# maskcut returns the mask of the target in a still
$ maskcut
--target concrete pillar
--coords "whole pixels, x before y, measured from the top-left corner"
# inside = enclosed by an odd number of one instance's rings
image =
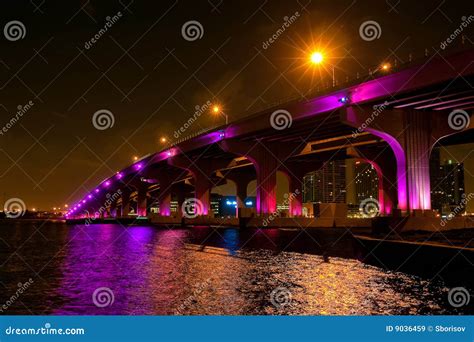
[[[195,199],[197,200],[196,209],[198,215],[208,215],[210,210],[210,192],[213,186],[217,184],[218,180],[214,179],[213,175],[216,170],[226,167],[230,163],[231,159],[222,158],[216,159],[199,159],[194,161],[185,156],[179,155],[168,159],[168,163],[173,166],[190,172],[193,178],[195,187]]]
[[[431,197],[429,171],[429,158],[433,145],[442,138],[473,127],[457,129],[451,128],[449,116],[450,112],[440,111],[419,111],[411,109],[389,109],[377,110],[371,107],[358,106],[356,107],[348,107],[341,111],[341,121],[354,127],[359,131],[366,131],[386,141],[391,148],[394,154],[396,162],[393,166],[396,170],[398,206],[403,212],[410,212],[416,210],[431,210]]]
[[[125,189],[122,190],[121,201],[121,209],[120,216],[123,217],[128,217],[128,216],[130,212],[130,198],[131,192],[130,190],[125,188]]]
[[[111,203],[110,208],[110,217],[116,218],[117,216],[117,202],[115,201]]]
[[[228,179],[235,183],[236,187],[236,194],[237,208],[236,217],[238,213],[238,208],[245,208],[245,201],[248,195],[247,190],[248,185],[252,180],[256,179],[256,175],[254,167],[241,167],[224,171],[223,174],[224,178]]]
[[[288,180],[289,186],[289,192],[286,197],[289,205],[289,213],[290,217],[302,216],[303,191],[303,179],[306,174],[312,171],[315,171],[322,167],[323,162],[316,160],[318,161],[300,162],[292,162],[288,161],[284,163],[280,166],[280,170],[285,174]]]
[[[142,184],[138,187],[137,192],[137,215],[142,217],[146,217],[147,215],[147,197],[148,185],[146,184]]]
[[[219,145],[224,151],[243,156],[250,160],[254,166],[256,171],[257,187],[257,213],[261,215],[266,215],[276,212],[277,207],[276,198],[276,185],[277,187],[276,174],[278,169],[289,157],[297,155],[304,145],[299,143],[291,143],[287,142],[283,143],[257,142],[245,142],[227,139],[219,142]]]
[[[187,175],[187,171],[181,169],[166,167],[162,167],[153,172],[154,177],[157,179],[160,187],[159,192],[158,199],[160,214],[162,216],[171,216],[171,202],[173,190],[177,188],[173,184],[181,179]]]

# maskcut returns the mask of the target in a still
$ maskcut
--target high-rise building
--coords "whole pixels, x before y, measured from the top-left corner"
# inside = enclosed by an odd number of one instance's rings
[[[464,194],[465,196],[464,177],[464,167],[462,163],[457,163],[451,160],[447,160],[441,161],[440,154],[440,148],[437,147],[433,149],[430,161],[430,175],[432,208],[437,210],[443,214],[448,214],[453,211],[454,207],[461,205]]]
[[[304,202],[339,203],[344,203],[346,196],[346,184],[345,171],[346,165],[344,160],[335,160],[327,163],[319,170],[308,174],[304,177],[304,194]]]
[[[354,179],[356,195],[356,204],[360,204],[360,203],[368,198],[373,198],[378,199],[378,185],[379,181],[376,169],[370,164],[356,161],[354,166],[355,168],[355,175]]]

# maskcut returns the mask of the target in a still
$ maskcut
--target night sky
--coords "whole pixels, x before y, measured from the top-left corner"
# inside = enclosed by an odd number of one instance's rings
[[[474,15],[473,1],[307,1],[139,1],[135,0],[97,1],[2,0],[0,7],[2,33],[0,40],[0,130],[15,116],[18,106],[24,106],[32,100],[33,105],[15,124],[0,135],[0,182],[2,202],[11,197],[23,198],[28,208],[48,209],[73,202],[103,179],[132,162],[132,157],[154,152],[163,147],[159,140],[163,135],[173,142],[175,132],[193,115],[197,104],[219,103],[232,120],[252,114],[278,101],[307,93],[310,89],[330,82],[329,65],[335,65],[338,82],[375,68],[383,61],[400,64],[407,62],[411,52],[413,59],[422,58],[427,48],[430,55],[440,50],[440,46],[460,25],[464,17]],[[223,123],[224,119],[205,112],[182,136]],[[93,114],[102,108],[110,111],[115,119],[113,127],[101,131],[92,124]],[[381,27],[380,38],[370,41],[363,40],[358,32],[361,24],[370,20],[376,21]],[[317,71],[307,63],[308,54],[317,47],[327,54],[327,70]],[[25,26],[25,37],[14,41],[6,39],[3,27],[15,19]],[[191,41],[183,38],[182,27],[187,21],[198,21],[203,29],[201,38]],[[293,16],[293,20],[272,44],[263,44]],[[114,15],[117,19],[94,43],[90,42]],[[474,22],[464,32],[466,45],[472,45]],[[458,37],[448,48],[460,47],[462,38]]]

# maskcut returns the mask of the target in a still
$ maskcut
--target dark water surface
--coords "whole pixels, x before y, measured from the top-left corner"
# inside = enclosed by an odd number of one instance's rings
[[[203,227],[171,230],[145,226],[124,227],[118,224],[107,224],[67,226],[63,223],[12,223],[0,225],[0,305],[9,302],[8,308],[2,314],[199,314],[300,314],[304,315],[403,314],[449,314],[468,313],[471,307],[453,308],[447,301],[448,288],[459,281],[456,277],[472,278],[472,273],[455,272],[451,278],[423,274],[423,263],[414,267],[420,269],[419,274],[384,269],[385,262],[374,256],[365,257],[368,252],[347,231],[333,231],[329,232],[267,229],[263,230],[216,229]],[[12,301],[11,297],[30,277],[34,282]],[[108,287],[107,293],[101,297],[93,292]]]

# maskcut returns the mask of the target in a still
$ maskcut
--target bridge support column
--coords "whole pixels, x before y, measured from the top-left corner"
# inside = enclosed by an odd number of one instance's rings
[[[177,188],[173,183],[179,180],[186,175],[186,171],[179,169],[173,169],[167,168],[158,169],[154,174],[158,181],[160,188],[158,198],[159,208],[160,212],[160,216],[171,216],[171,202],[173,190]]]
[[[122,190],[121,200],[121,204],[120,217],[128,217],[128,216],[130,212],[130,198],[131,192],[127,189],[123,189],[125,190]]]
[[[287,195],[287,199],[289,207],[289,213],[290,217],[302,216],[303,191],[303,179],[306,174],[312,171],[315,171],[322,167],[323,163],[319,161],[314,162],[307,162],[303,163],[291,162],[287,162],[281,165],[280,169],[286,176],[288,180],[289,186],[289,192]]]
[[[138,187],[137,194],[137,215],[141,217],[146,217],[147,215],[147,197],[148,185],[142,184]]]
[[[256,175],[253,168],[244,167],[242,168],[232,169],[224,173],[223,177],[233,182],[236,186],[236,197],[237,207],[236,216],[238,216],[238,208],[245,208],[245,202],[248,195],[247,190],[248,185],[252,180],[256,179]]]
[[[110,208],[110,216],[114,218],[118,217],[117,216],[117,202],[115,201],[111,203]]]
[[[277,185],[276,174],[281,164],[285,162],[288,158],[299,153],[300,147],[303,148],[302,144],[288,143],[275,143],[263,142],[250,143],[233,140],[227,139],[218,143],[223,150],[232,153],[245,157],[251,161],[256,169],[257,189],[257,213],[261,215],[266,215],[276,212],[277,207],[276,198],[276,187]]]
[[[199,203],[196,205],[197,215],[208,215],[210,208],[210,194],[212,187],[219,182],[213,177],[213,173],[217,170],[229,165],[230,160],[226,159],[205,159],[193,161],[185,156],[175,156],[168,159],[168,163],[173,166],[189,171],[193,177],[195,189],[195,198]]]
[[[404,212],[410,212],[416,210],[427,210],[431,209],[429,166],[429,159],[432,147],[440,138],[460,132],[449,127],[448,112],[437,111],[433,112],[423,112],[415,110],[384,109],[380,112],[371,107],[362,107],[358,106],[345,108],[341,113],[341,120],[346,123],[356,128],[360,131],[364,130],[386,141],[390,146],[395,155],[398,203],[398,207]]]

